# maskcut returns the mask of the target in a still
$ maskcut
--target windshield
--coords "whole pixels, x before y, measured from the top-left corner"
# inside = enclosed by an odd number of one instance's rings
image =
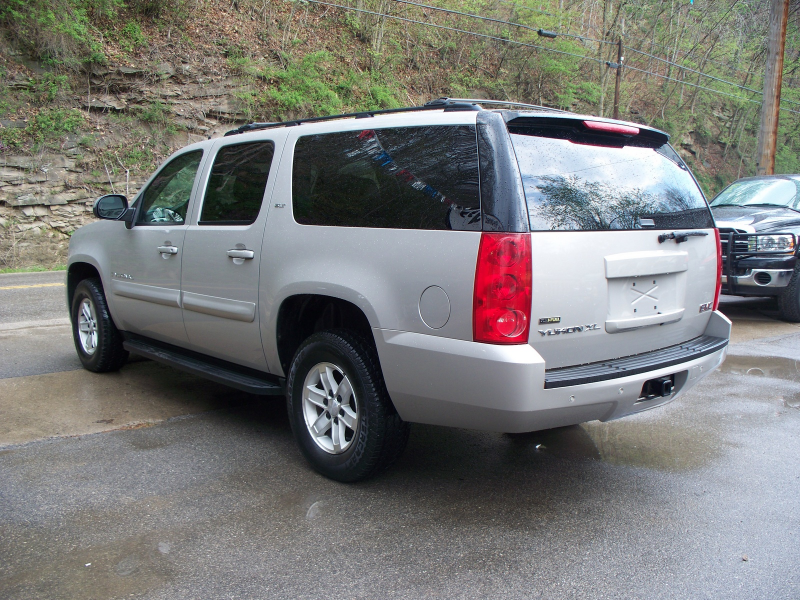
[[[531,134],[530,130],[513,127],[510,131],[521,173],[529,216],[531,230],[584,230],[588,231],[654,228],[709,228],[714,226],[708,206],[698,186],[672,148],[666,145],[657,148],[637,146],[614,147],[590,144],[565,137],[543,137]]]
[[[731,205],[736,206],[759,205],[770,205],[790,208],[796,210],[800,209],[800,195],[797,182],[790,179],[776,178],[768,179],[744,180],[735,182],[722,192],[711,202],[711,206]]]

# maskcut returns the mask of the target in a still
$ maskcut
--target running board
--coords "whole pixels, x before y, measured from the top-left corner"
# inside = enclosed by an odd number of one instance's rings
[[[188,355],[176,349],[163,347],[138,338],[133,340],[129,338],[123,342],[123,346],[128,351],[175,368],[252,394],[265,396],[270,395],[285,395],[285,388],[279,383],[253,375],[239,372],[233,368],[227,367],[205,359],[199,355]]]

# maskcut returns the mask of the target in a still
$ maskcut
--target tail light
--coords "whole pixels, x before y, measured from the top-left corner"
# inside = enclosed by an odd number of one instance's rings
[[[527,343],[530,329],[531,311],[531,257],[530,234],[482,233],[478,255],[475,279],[473,309],[473,327],[474,341],[498,344],[516,344]]]
[[[720,230],[715,228],[715,234],[717,254],[717,272],[716,287],[713,305],[713,309],[714,311],[718,310],[721,291],[721,278],[723,269],[722,260],[722,254],[720,234]]]

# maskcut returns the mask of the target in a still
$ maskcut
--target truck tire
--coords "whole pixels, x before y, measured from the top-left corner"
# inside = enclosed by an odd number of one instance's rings
[[[792,278],[789,284],[781,294],[777,297],[779,313],[780,318],[786,321],[793,322],[800,322],[800,265],[796,265]]]
[[[406,446],[410,429],[397,413],[388,395],[375,349],[358,335],[346,330],[330,330],[316,333],[305,340],[296,353],[290,368],[287,383],[287,407],[292,430],[301,452],[315,470],[327,477],[341,482],[354,482],[377,475],[397,460]]]
[[[123,348],[123,339],[113,322],[107,304],[100,278],[89,278],[81,281],[77,286],[72,299],[71,311],[73,338],[79,358],[86,369],[95,372],[107,372],[119,370],[126,362],[129,353]]]

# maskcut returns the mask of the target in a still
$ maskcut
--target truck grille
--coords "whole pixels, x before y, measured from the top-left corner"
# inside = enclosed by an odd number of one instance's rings
[[[728,251],[728,234],[731,233],[737,234],[738,233],[748,233],[744,231],[732,228],[719,228],[722,254],[724,258],[727,257]],[[748,242],[746,238],[740,238],[735,240],[734,245],[734,253],[748,253]]]

